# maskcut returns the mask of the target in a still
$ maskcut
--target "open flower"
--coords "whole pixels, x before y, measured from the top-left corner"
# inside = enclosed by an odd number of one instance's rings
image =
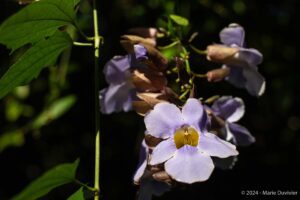
[[[224,96],[215,101],[211,107],[211,109],[214,115],[221,118],[221,119],[225,121],[223,122],[225,129],[224,134],[223,136],[226,141],[232,141],[235,145],[239,145],[244,146],[249,145],[255,142],[255,139],[248,130],[244,127],[233,122],[236,122],[244,115],[245,109],[244,103],[242,99],[238,98],[233,98],[229,96]]]
[[[130,69],[138,66],[137,60],[147,58],[146,55],[147,51],[143,46],[139,45],[134,45],[134,53],[123,56],[116,56],[106,63],[104,67],[103,73],[105,74],[105,78],[109,86],[106,88],[100,91],[100,102],[101,112],[107,114],[114,113],[112,112],[128,111],[132,109],[132,101],[135,97],[135,92],[134,87],[131,80],[131,74]]]
[[[158,103],[150,113],[145,116],[145,124],[148,133],[155,137],[165,139],[154,148],[150,161],[150,165],[156,165],[164,162],[165,171],[176,181],[190,184],[196,182],[204,181],[209,178],[214,168],[214,164],[210,156],[214,156],[224,158],[238,154],[234,145],[222,140],[215,135],[207,131],[207,116],[201,103],[196,99],[190,98],[186,103],[181,110],[173,104],[167,103]]]
[[[230,73],[225,79],[237,87],[246,88],[248,92],[252,95],[256,96],[260,96],[264,93],[265,89],[265,80],[263,76],[258,72],[257,65],[261,63],[263,58],[261,53],[255,49],[249,48],[245,48],[245,39],[244,41],[245,33],[244,28],[237,24],[230,24],[229,27],[224,28],[220,33],[220,37],[221,41],[224,45],[211,45],[207,47],[207,59],[216,62],[222,63],[224,64],[222,68],[230,68]],[[218,77],[215,81],[219,81],[221,79]],[[210,81],[214,81],[212,78],[210,78]]]

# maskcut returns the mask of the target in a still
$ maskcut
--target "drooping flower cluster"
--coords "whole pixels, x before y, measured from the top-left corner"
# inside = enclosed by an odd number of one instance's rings
[[[246,128],[236,123],[245,114],[245,106],[243,100],[237,97],[225,96],[214,96],[205,100],[197,95],[197,88],[202,87],[193,81],[197,78],[206,78],[210,82],[225,80],[237,87],[246,89],[251,95],[260,96],[265,92],[265,80],[256,68],[262,61],[262,55],[258,50],[245,48],[245,33],[243,27],[237,24],[231,24],[220,32],[220,37],[222,44],[209,45],[205,50],[207,60],[222,64],[222,68],[210,70],[204,74],[197,74],[189,62],[190,53],[188,51],[189,46],[185,46],[178,38],[169,34],[168,30],[151,28],[138,28],[130,29],[128,33],[136,35],[125,35],[121,37],[121,43],[128,54],[124,56],[116,56],[105,65],[104,72],[108,87],[100,91],[100,101],[102,113],[108,114],[116,112],[133,110],[144,117],[145,128],[145,138],[142,142],[139,165],[134,177],[134,183],[140,186],[138,200],[150,200],[152,195],[160,195],[169,190],[178,183],[187,184],[206,181],[211,175],[215,167],[226,169],[232,168],[236,161],[238,153],[236,146],[245,146],[254,143],[255,139]],[[164,47],[158,46],[159,42],[158,36],[171,39],[172,43]],[[192,44],[191,49],[199,52]]]

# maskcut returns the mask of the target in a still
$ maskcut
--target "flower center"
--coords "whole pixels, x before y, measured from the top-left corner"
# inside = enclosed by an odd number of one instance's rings
[[[184,145],[197,146],[198,144],[199,139],[199,135],[197,131],[193,128],[189,126],[184,126],[178,129],[177,129],[174,135],[174,141],[177,149],[178,149],[184,146]]]

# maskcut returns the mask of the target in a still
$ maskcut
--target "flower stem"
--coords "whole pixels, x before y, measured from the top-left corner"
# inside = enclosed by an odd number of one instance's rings
[[[101,37],[99,36],[98,17],[97,9],[96,4],[96,0],[93,0],[93,11],[94,31],[94,65],[95,63],[94,72],[94,87],[95,113],[95,130],[96,134],[95,141],[95,172],[94,183],[94,187],[97,191],[94,196],[94,200],[99,200],[100,192],[100,115],[99,110],[100,112],[99,104],[99,100],[98,96],[99,92],[99,66],[98,62],[99,56],[99,50]]]
[[[72,45],[79,46],[93,46],[93,43],[89,43],[77,42],[76,41],[72,43],[74,44]]]

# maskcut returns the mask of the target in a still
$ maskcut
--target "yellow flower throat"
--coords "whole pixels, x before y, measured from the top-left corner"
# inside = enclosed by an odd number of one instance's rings
[[[181,128],[177,129],[174,135],[174,140],[177,150],[185,145],[187,145],[194,146],[194,147],[198,145],[199,137],[199,135],[197,131],[193,128],[189,126],[184,126]]]

